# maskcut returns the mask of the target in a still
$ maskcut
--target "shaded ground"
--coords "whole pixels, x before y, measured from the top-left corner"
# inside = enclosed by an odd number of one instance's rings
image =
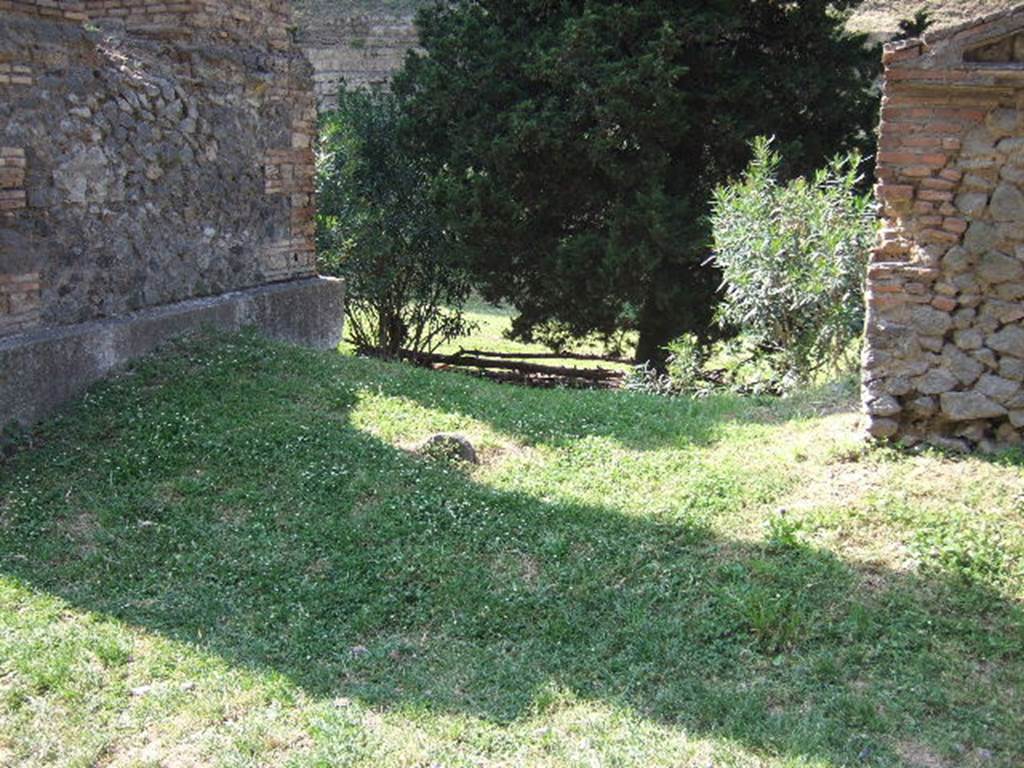
[[[534,391],[373,361],[287,348],[244,337],[186,345],[99,389],[34,435],[35,446],[0,467],[0,765],[574,766],[1018,766],[1024,759],[1024,609],[1021,457],[961,460],[864,450],[847,406],[851,390],[831,387],[782,402],[721,397],[695,402],[616,392]],[[409,449],[434,431],[470,434],[485,460],[472,470],[422,460]]]

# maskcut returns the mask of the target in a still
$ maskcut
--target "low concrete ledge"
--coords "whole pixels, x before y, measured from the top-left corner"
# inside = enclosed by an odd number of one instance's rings
[[[340,343],[344,309],[344,281],[322,277],[272,284],[207,298],[189,300],[110,319],[34,331],[0,340],[0,426],[13,421],[28,424],[45,416],[62,403],[82,393],[91,384],[131,360],[149,352],[171,338],[206,326],[230,332],[253,326],[270,338],[320,349],[332,349]]]

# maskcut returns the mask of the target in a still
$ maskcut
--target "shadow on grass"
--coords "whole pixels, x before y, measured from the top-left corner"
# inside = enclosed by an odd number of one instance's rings
[[[382,389],[482,416],[488,401],[503,401],[489,412],[496,425],[527,435],[534,425],[563,420],[567,400],[507,393],[496,385],[363,364],[247,340],[233,340],[148,361],[130,376],[98,389],[72,413],[42,428],[43,446],[0,468],[0,570],[35,588],[253,668],[278,670],[315,696],[359,698],[375,705],[465,713],[503,724],[530,713],[552,688],[631,707],[643,716],[700,734],[725,737],[767,754],[821,759],[839,764],[899,765],[898,744],[936,752],[991,750],[989,765],[1019,765],[1024,753],[1019,737],[1023,624],[1021,607],[992,591],[943,579],[853,566],[824,551],[782,541],[760,545],[724,539],[693,523],[654,523],[604,507],[554,502],[486,487],[456,469],[415,458],[353,427],[346,418],[367,375]],[[622,424],[664,420],[660,400],[620,399]],[[596,393],[581,399],[579,422],[553,433],[555,442],[566,441],[606,410]],[[713,408],[698,415],[706,424],[686,437],[706,440],[719,416]]]

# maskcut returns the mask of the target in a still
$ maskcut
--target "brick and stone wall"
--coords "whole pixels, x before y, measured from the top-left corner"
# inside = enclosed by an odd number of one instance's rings
[[[339,85],[343,80],[351,86],[386,87],[393,75],[401,66],[408,51],[417,45],[417,32],[413,21],[417,9],[428,4],[430,0],[294,0],[294,10],[297,42],[314,67],[314,84],[318,107],[328,109],[335,101]]]
[[[1019,443],[1024,429],[1024,140],[1024,9],[1023,5],[962,26],[886,47],[884,92],[877,171],[885,231],[869,265],[867,295],[868,311],[862,390],[872,436],[930,442],[955,448],[988,447]]]
[[[314,85],[318,105],[321,109],[328,108],[333,104],[342,80],[350,86],[382,87],[389,83],[393,74],[401,67],[407,52],[417,45],[417,33],[411,16],[364,15],[360,14],[337,20],[330,24],[320,24],[313,28],[303,27],[299,33],[299,43],[314,67]]]
[[[313,144],[316,116],[310,65],[290,39],[288,3],[277,0],[0,0],[0,339],[123,317],[139,311],[315,276],[313,233]],[[0,403],[16,383],[0,371]],[[323,320],[337,330],[341,320],[340,316]]]

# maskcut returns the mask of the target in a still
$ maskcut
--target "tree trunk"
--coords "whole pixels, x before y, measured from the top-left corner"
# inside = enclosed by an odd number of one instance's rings
[[[635,358],[636,365],[646,364],[660,373],[666,373],[669,353],[665,346],[681,334],[685,328],[679,321],[679,317],[673,317],[670,313],[659,311],[655,305],[654,299],[650,296],[641,310],[638,325],[638,339]]]

